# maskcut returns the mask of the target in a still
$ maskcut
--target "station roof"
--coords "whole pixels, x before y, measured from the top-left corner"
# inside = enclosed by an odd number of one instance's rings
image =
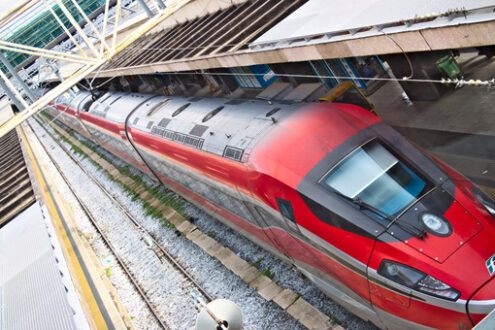
[[[267,30],[308,0],[253,0],[251,1],[244,1],[214,12],[205,14],[178,24],[162,31],[157,31],[142,37],[122,52],[110,63],[104,67],[102,71],[130,67],[144,66],[156,63],[182,60],[202,56],[210,56],[225,53],[230,53],[246,47],[249,42],[253,40],[262,32]]]
[[[146,35],[137,40],[98,71],[98,78],[122,76],[236,67],[265,64],[339,58],[476,47],[495,44],[495,34],[491,33],[495,25],[494,9],[495,0],[464,1],[460,0],[411,0],[404,9],[400,2],[392,0],[372,0],[365,2],[354,0],[337,0],[330,2],[326,0],[233,0],[229,1],[210,1],[204,6],[198,6],[199,1],[191,1],[171,15]],[[69,76],[76,68],[72,69],[62,76]],[[50,80],[58,80],[53,75]]]
[[[16,130],[12,130],[0,139],[0,228],[34,202],[35,198],[21,148]],[[12,114],[9,108],[0,112],[0,120],[3,121],[9,118]]]
[[[349,32],[347,38],[351,38],[363,30],[373,27],[381,28],[393,26],[398,28],[403,24],[404,31],[412,29],[419,29],[471,23],[482,20],[495,20],[491,9],[495,4],[495,0],[479,0],[475,1],[455,0],[408,0],[406,5],[403,1],[389,0],[372,0],[368,1],[356,0],[335,0],[330,3],[326,0],[310,0],[281,22],[262,35],[251,44],[251,46],[264,45],[281,41],[295,40],[303,38],[307,39],[313,36],[325,35],[330,36]],[[470,17],[466,14],[477,14]],[[393,32],[399,32],[395,28]]]

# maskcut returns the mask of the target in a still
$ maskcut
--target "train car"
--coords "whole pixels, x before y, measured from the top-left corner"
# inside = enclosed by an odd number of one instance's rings
[[[73,97],[56,99],[50,111],[71,127],[132,165],[139,168],[219,220],[296,267],[331,297],[358,316],[384,328],[469,328],[477,323],[495,307],[495,202],[457,172],[417,148],[376,116],[357,106],[340,104],[275,102],[252,100],[193,98],[109,92],[95,100],[89,93],[82,92]]]

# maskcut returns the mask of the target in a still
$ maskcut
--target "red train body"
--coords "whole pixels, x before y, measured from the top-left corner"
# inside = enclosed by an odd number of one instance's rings
[[[270,103],[259,101],[187,98],[117,93],[108,93],[94,101],[89,93],[79,93],[74,98],[58,98],[50,111],[69,126],[125,161],[165,184],[205,211],[298,268],[330,296],[357,315],[383,328],[463,328],[473,326],[495,307],[495,206],[493,201],[462,176],[446,165],[427,156],[372,114],[356,106],[336,104]]]

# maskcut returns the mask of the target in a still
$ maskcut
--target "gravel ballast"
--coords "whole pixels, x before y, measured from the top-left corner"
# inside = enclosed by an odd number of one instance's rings
[[[98,178],[99,182],[129,210],[141,223],[148,230],[158,237],[161,244],[173,255],[177,257],[180,262],[207,291],[214,297],[231,299],[239,305],[243,313],[246,328],[265,329],[269,328],[276,329],[291,327],[297,329],[302,327],[299,323],[273,303],[266,301],[236,276],[224,268],[219,261],[211,257],[184,237],[179,236],[174,229],[164,227],[155,219],[145,216],[144,211],[140,204],[127,195],[120,185],[109,179],[105,172],[97,168],[87,159],[80,157],[84,167]],[[375,329],[373,325],[358,318],[331,300],[296,270],[237,233],[212,218],[191,204],[187,203],[186,212],[201,231],[215,238],[218,242],[234,251],[237,255],[257,266],[260,271],[267,270],[274,275],[273,280],[283,288],[290,288],[325,314],[340,322],[347,329]],[[125,164],[106,151],[98,150],[121,166]],[[132,172],[142,175],[144,181],[151,185],[156,184],[140,172],[132,168]]]

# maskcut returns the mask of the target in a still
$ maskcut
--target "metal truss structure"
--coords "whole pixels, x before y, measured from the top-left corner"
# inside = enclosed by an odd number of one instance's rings
[[[79,69],[46,94],[29,104],[12,84],[6,75],[0,69],[0,78],[25,109],[13,117],[0,127],[0,138],[21,123],[45,107],[54,99],[65,92],[93,72],[98,70],[102,65],[111,61],[113,57],[149,31],[179,8],[186,4],[191,0],[178,0],[171,2],[166,8],[160,0],[156,8],[156,14],[151,16],[141,25],[126,36],[119,40],[118,35],[119,18],[121,9],[121,0],[116,0],[116,14],[110,21],[109,13],[110,0],[105,1],[104,21],[101,30],[97,29],[75,0],[66,1],[58,0],[29,0],[23,2],[14,9],[0,17],[0,29],[4,28],[10,23],[18,19],[22,19],[22,15],[36,6],[44,6],[51,14],[73,43],[78,52],[63,52],[0,40],[0,50],[18,52],[36,56],[79,65]],[[67,8],[68,2],[75,6],[84,19],[84,23],[90,26],[93,34],[89,37]],[[56,4],[60,8],[80,38],[76,38],[53,9]],[[76,42],[82,38],[83,43]],[[112,30],[107,27],[113,25]]]

